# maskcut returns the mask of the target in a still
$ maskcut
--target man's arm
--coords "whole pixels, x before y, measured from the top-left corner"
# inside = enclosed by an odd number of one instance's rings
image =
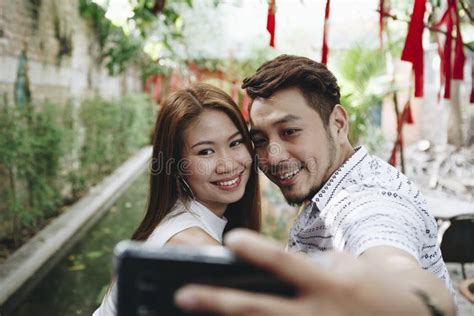
[[[323,256],[319,265],[304,255],[286,252],[278,245],[252,232],[239,230],[228,234],[225,244],[244,260],[270,271],[277,277],[294,285],[297,289],[298,295],[294,298],[286,298],[263,294],[258,294],[236,290],[193,285],[188,286],[178,291],[175,297],[176,303],[184,310],[210,312],[222,315],[418,315],[432,315],[423,300],[412,291],[413,284],[399,275],[405,273],[412,273],[409,268],[399,273],[385,269],[378,264],[374,265],[372,257],[387,249],[375,249],[368,251],[359,259],[347,253],[330,253]],[[445,302],[442,294],[440,298],[445,315],[455,315],[451,304]],[[421,275],[417,281],[426,284]],[[388,258],[396,259],[395,254],[389,254]]]
[[[414,257],[406,252],[397,248],[388,246],[376,246],[365,251],[359,258],[364,261],[370,266],[378,266],[383,267],[387,274],[392,274],[401,283],[405,284],[412,292],[421,291],[426,294],[432,303],[446,315],[455,314],[455,308],[453,298],[443,282],[432,274],[422,269]]]

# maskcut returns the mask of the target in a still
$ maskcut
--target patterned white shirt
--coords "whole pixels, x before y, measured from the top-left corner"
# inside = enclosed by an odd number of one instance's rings
[[[288,246],[290,250],[308,253],[332,250],[347,251],[357,256],[373,246],[392,246],[408,252],[417,260],[421,267],[443,280],[454,297],[455,293],[437,241],[437,225],[434,218],[427,209],[426,201],[413,183],[396,169],[381,159],[370,155],[364,147],[358,147],[355,152],[329,179],[300,214],[291,229]]]

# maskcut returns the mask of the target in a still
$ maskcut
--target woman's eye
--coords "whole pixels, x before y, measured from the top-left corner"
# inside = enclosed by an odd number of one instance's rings
[[[232,141],[230,145],[230,147],[234,147],[239,145],[243,143],[243,140],[241,139],[233,141]]]
[[[214,151],[211,149],[204,149],[200,151],[199,150],[198,155],[202,155],[203,156],[212,154]]]

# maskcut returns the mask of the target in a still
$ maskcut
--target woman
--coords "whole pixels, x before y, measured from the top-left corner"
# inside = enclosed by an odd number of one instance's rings
[[[196,84],[190,87],[173,93],[164,103],[157,120],[154,132],[152,166],[150,181],[150,191],[147,210],[144,219],[131,238],[159,247],[167,244],[181,244],[201,246],[208,245],[221,245],[224,232],[237,227],[244,227],[259,231],[260,227],[260,207],[259,186],[255,158],[246,124],[237,106],[226,93],[208,84]],[[111,289],[94,315],[116,315],[116,288],[113,284]]]

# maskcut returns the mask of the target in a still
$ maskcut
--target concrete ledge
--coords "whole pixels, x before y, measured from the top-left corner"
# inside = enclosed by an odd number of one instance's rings
[[[64,255],[65,249],[70,249],[74,243],[106,213],[111,206],[129,186],[132,182],[146,170],[151,156],[152,148],[146,146],[96,186],[92,187],[86,196],[82,198],[61,215],[53,221],[28,242],[21,247],[0,266],[0,304],[2,311],[11,309],[18,303],[19,299],[15,299],[16,302],[9,302],[18,290],[23,287],[30,279],[37,278],[38,272],[54,258],[60,259],[59,253]],[[8,309],[3,305],[9,305]]]

